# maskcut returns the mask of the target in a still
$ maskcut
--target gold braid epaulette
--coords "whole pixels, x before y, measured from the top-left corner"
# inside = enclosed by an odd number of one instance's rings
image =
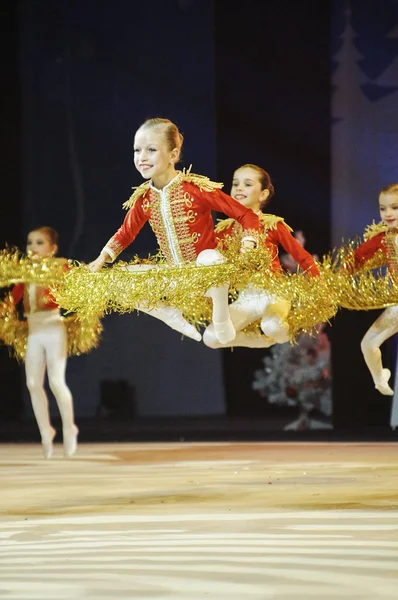
[[[187,182],[192,183],[198,187],[202,191],[210,192],[216,190],[214,189],[219,189],[223,188],[224,184],[219,182],[215,182],[211,181],[208,177],[196,174],[190,172],[191,166],[188,170],[184,169],[181,173],[181,180]]]
[[[133,207],[138,199],[143,196],[150,187],[150,182],[148,181],[140,185],[140,186],[131,188],[134,190],[134,191],[132,195],[130,196],[129,200],[123,203],[122,207],[127,210]]]
[[[388,231],[388,229],[387,225],[382,222],[382,221],[376,224],[373,220],[372,224],[367,226],[363,235],[364,240],[366,241],[380,234],[380,233],[384,233]]]
[[[237,221],[233,218],[229,218],[225,219],[219,219],[215,228],[215,233],[219,233],[231,227]]]
[[[293,230],[290,226],[286,224],[283,218],[275,215],[260,213],[259,216],[259,220],[265,230],[276,229],[278,223],[282,223],[291,233]],[[217,233],[221,232],[229,228],[233,225],[236,220],[232,218],[227,219],[219,220],[216,226],[215,231]]]
[[[261,223],[266,230],[271,229],[276,229],[278,223],[283,223],[284,226],[291,232],[294,230],[288,225],[285,222],[283,218],[272,214],[260,213],[259,218],[260,223]]]
[[[224,185],[223,183],[211,181],[208,177],[196,174],[190,172],[191,166],[188,170],[184,169],[180,172],[180,181],[192,183],[198,187],[202,191],[210,192],[216,189],[221,189]],[[134,191],[129,200],[122,204],[123,208],[127,210],[133,207],[138,199],[143,196],[150,187],[150,180],[133,189]]]

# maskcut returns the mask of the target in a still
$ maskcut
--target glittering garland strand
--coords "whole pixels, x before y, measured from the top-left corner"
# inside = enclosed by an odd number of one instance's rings
[[[39,286],[46,287],[53,285],[61,286],[67,274],[68,270],[73,269],[73,262],[53,257],[40,259],[28,257],[15,248],[8,247],[0,251],[0,287],[8,287],[20,283],[28,284],[33,283]],[[84,316],[70,315],[63,319],[67,330],[68,350],[68,355],[79,355],[90,351],[98,346],[102,327],[100,314],[89,314]],[[28,325],[27,321],[19,319],[12,297],[8,294],[0,304],[0,341],[9,347],[12,355],[19,360],[25,360],[28,335]]]
[[[339,298],[339,306],[351,310],[376,310],[398,305],[398,283],[389,270],[385,268],[386,258],[382,250],[378,250],[372,258],[359,268],[355,268],[354,252],[361,240],[354,240],[343,246],[334,250],[323,258],[323,266],[327,272],[330,282]]]
[[[19,361],[25,361],[29,330],[27,321],[19,319],[18,314],[11,298],[7,297],[0,305],[0,341],[10,348],[10,354]],[[98,347],[102,330],[101,319],[96,315],[88,315],[81,319],[76,315],[71,315],[63,319],[67,331],[68,353],[69,356],[85,354]]]
[[[65,275],[68,269],[72,267],[73,262],[62,258],[48,257],[39,259],[30,257],[23,254],[16,248],[6,248],[0,251],[0,287],[8,287],[15,284],[22,283],[33,283],[45,287],[60,281]]]
[[[311,331],[318,323],[327,321],[336,313],[343,289],[346,289],[346,273],[340,282],[341,274],[333,268],[330,260],[321,265],[322,276],[318,278],[308,278],[302,274],[275,273],[272,268],[272,256],[260,237],[258,249],[241,252],[241,236],[231,236],[220,248],[225,260],[222,264],[199,268],[194,264],[179,266],[169,266],[159,254],[142,261],[137,259],[129,263],[120,262],[97,273],[91,273],[86,265],[68,261],[68,271],[64,270],[66,261],[52,258],[37,260],[24,256],[16,249],[6,249],[0,252],[0,283],[4,286],[19,282],[36,283],[50,288],[58,303],[69,313],[77,313],[80,319],[77,323],[72,320],[76,327],[75,337],[81,323],[91,321],[92,326],[88,325],[86,343],[76,345],[76,353],[81,353],[80,347],[94,347],[97,341],[89,342],[89,332],[106,312],[124,313],[139,310],[140,306],[150,309],[162,302],[180,309],[188,320],[198,326],[205,326],[211,322],[212,303],[205,293],[213,286],[229,284],[231,301],[237,298],[241,291],[251,286],[284,300],[292,306],[286,318],[293,339],[298,333]],[[249,329],[260,331],[257,323]]]
[[[195,325],[204,326],[211,321],[211,301],[205,296],[210,287],[229,283],[230,287],[231,300],[235,299],[243,289],[251,286],[268,294],[272,294],[290,304],[291,308],[287,318],[292,336],[304,331],[309,332],[320,322],[328,321],[338,310],[338,299],[330,285],[330,278],[316,277],[308,278],[302,274],[275,273],[268,268],[269,264],[258,267],[259,257],[255,251],[238,256],[233,263],[224,263],[208,267],[198,267],[194,265],[185,265],[181,267],[155,266],[144,271],[128,271],[137,268],[137,264],[118,263],[111,268],[104,269],[97,273],[91,273],[87,267],[83,265],[74,268],[64,281],[64,285],[55,287],[53,292],[59,302],[65,309],[84,314],[110,312],[132,312],[140,307],[151,308],[162,302],[180,309],[186,318]]]

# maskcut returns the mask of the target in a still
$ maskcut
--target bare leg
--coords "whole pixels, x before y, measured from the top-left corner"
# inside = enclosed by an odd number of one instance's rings
[[[372,376],[376,389],[385,395],[393,395],[393,391],[388,384],[391,374],[390,369],[383,368],[380,347],[386,340],[398,332],[398,306],[387,308],[378,318],[373,325],[369,328],[361,342],[361,349],[363,353],[365,361]]]

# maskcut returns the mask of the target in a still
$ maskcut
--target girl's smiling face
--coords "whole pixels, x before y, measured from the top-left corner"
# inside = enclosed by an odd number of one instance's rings
[[[144,179],[152,179],[154,186],[159,181],[164,183],[174,175],[175,169],[175,163],[178,158],[178,149],[168,150],[167,141],[162,131],[156,128],[144,129],[137,130],[134,142],[134,164]]]
[[[233,177],[231,192],[231,196],[246,207],[258,212],[262,203],[268,198],[269,192],[267,189],[263,190],[259,176],[259,174],[253,169],[249,167],[244,167],[236,170]]]
[[[394,192],[382,192],[379,197],[379,206],[380,214],[382,221],[386,224],[389,229],[398,228],[398,194]]]

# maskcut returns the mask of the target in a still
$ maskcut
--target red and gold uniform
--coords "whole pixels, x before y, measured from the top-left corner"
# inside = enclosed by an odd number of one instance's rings
[[[376,389],[384,395],[393,395],[394,391],[389,385],[391,374],[390,370],[383,367],[380,346],[389,338],[398,333],[398,306],[392,304],[396,295],[396,282],[398,270],[398,229],[389,227],[382,222],[367,227],[364,234],[365,241],[353,251],[354,269],[352,265],[352,255],[346,269],[348,276],[347,280],[348,290],[344,291],[340,301],[342,306],[352,309],[362,309],[379,308],[387,306],[368,330],[361,342],[361,348],[364,358],[373,380]],[[386,265],[395,282],[395,286],[389,277],[381,277],[379,271],[375,276],[370,270]]]
[[[64,453],[68,458],[76,452],[78,430],[74,422],[74,411],[72,394],[65,380],[65,373],[68,354],[80,354],[88,351],[96,345],[100,331],[99,318],[95,316],[84,323],[74,316],[64,319],[61,315],[60,307],[50,288],[54,281],[57,285],[64,282],[63,276],[72,269],[66,259],[57,259],[50,256],[21,256],[19,252],[5,250],[1,255],[4,270],[3,277],[8,273],[9,281],[18,281],[0,305],[0,340],[10,347],[17,358],[25,361],[26,383],[30,396],[35,417],[41,435],[44,457],[50,458],[53,451],[53,440],[56,433],[51,424],[48,406],[48,400],[44,385],[44,378],[47,370],[49,386],[57,403],[62,422]],[[18,312],[15,308],[22,300],[26,321],[18,319]]]
[[[169,264],[178,265],[195,262],[198,256],[203,250],[216,248],[217,243],[211,211],[222,212],[237,220],[241,226],[243,238],[253,239],[259,229],[259,220],[255,213],[221,191],[222,184],[213,182],[205,177],[180,171],[177,176],[161,190],[156,189],[149,181],[138,187],[124,207],[129,209],[124,222],[115,235],[109,240],[104,249],[113,261],[128,245],[132,243],[142,227],[148,220],[157,238],[161,251]]]
[[[235,340],[228,346],[237,345],[251,347],[268,347],[274,343],[285,343],[289,338],[289,326],[286,320],[291,308],[291,302],[263,289],[257,289],[253,285],[242,290],[237,300],[230,305],[230,315],[237,333]],[[312,256],[307,252],[291,234],[291,228],[285,223],[283,219],[274,215],[260,213],[259,216],[261,236],[264,241],[265,246],[272,258],[272,273],[282,272],[278,251],[279,243],[288,253],[293,256],[304,272],[311,277],[320,275],[320,272]],[[228,248],[228,239],[232,240],[243,233],[239,222],[230,218],[219,222],[215,230],[221,248]],[[211,324],[206,330],[203,338],[206,345],[213,348],[226,347],[225,343],[221,345],[214,335]],[[260,329],[264,335],[246,333],[244,329],[261,318]]]
[[[311,254],[305,250],[293,236],[291,233],[292,229],[285,223],[283,218],[270,214],[259,213],[259,218],[261,231],[265,237],[265,245],[272,256],[272,266],[275,271],[282,270],[278,254],[278,246],[281,245],[287,253],[291,255],[301,267],[304,272],[311,276],[318,276],[320,272]],[[219,222],[215,230],[218,239],[222,241],[229,236],[241,235],[242,230],[239,222],[233,219],[227,219]]]
[[[25,360],[28,336],[33,330],[41,329],[50,324],[66,331],[68,344],[67,350],[69,355],[79,355],[85,353],[98,346],[99,335],[102,330],[99,316],[93,314],[89,319],[85,318],[84,324],[76,315],[71,315],[65,318],[61,316],[60,305],[53,293],[47,281],[61,282],[63,276],[71,271],[71,265],[64,259],[53,258],[42,261],[43,269],[39,268],[39,262],[25,256],[16,261],[14,255],[10,255],[11,260],[6,260],[7,272],[11,279],[23,279],[27,281],[15,284],[0,305],[0,339],[6,344],[13,348],[15,356],[19,359]],[[22,302],[27,323],[19,320],[15,307]],[[46,282],[39,279],[44,275],[48,276]]]
[[[48,288],[32,283],[18,283],[11,289],[8,302],[14,306],[23,300],[25,314],[27,318],[27,324],[18,320],[14,310],[7,311],[7,301],[4,307],[4,313],[1,326],[4,341],[14,347],[15,353],[19,348],[19,355],[25,358],[26,384],[30,394],[33,409],[41,437],[45,458],[51,458],[55,431],[51,424],[48,407],[48,401],[44,385],[44,375],[47,368],[49,385],[55,397],[62,421],[65,456],[73,456],[77,446],[77,428],[74,421],[73,398],[65,379],[65,374],[68,350],[67,329],[64,321],[61,316],[59,306]],[[14,339],[9,339],[14,330]]]
[[[48,288],[37,286],[32,284],[26,285],[23,283],[19,283],[13,287],[10,293],[14,303],[16,306],[23,298],[24,312],[26,314],[30,314],[34,312],[41,311],[55,310],[59,308],[58,304]]]
[[[354,250],[355,268],[357,269],[363,266],[372,259],[372,267],[382,266],[387,264],[391,274],[396,276],[398,273],[398,229],[390,229],[385,225],[381,223],[379,224],[374,224],[368,227],[364,235],[366,241]]]

